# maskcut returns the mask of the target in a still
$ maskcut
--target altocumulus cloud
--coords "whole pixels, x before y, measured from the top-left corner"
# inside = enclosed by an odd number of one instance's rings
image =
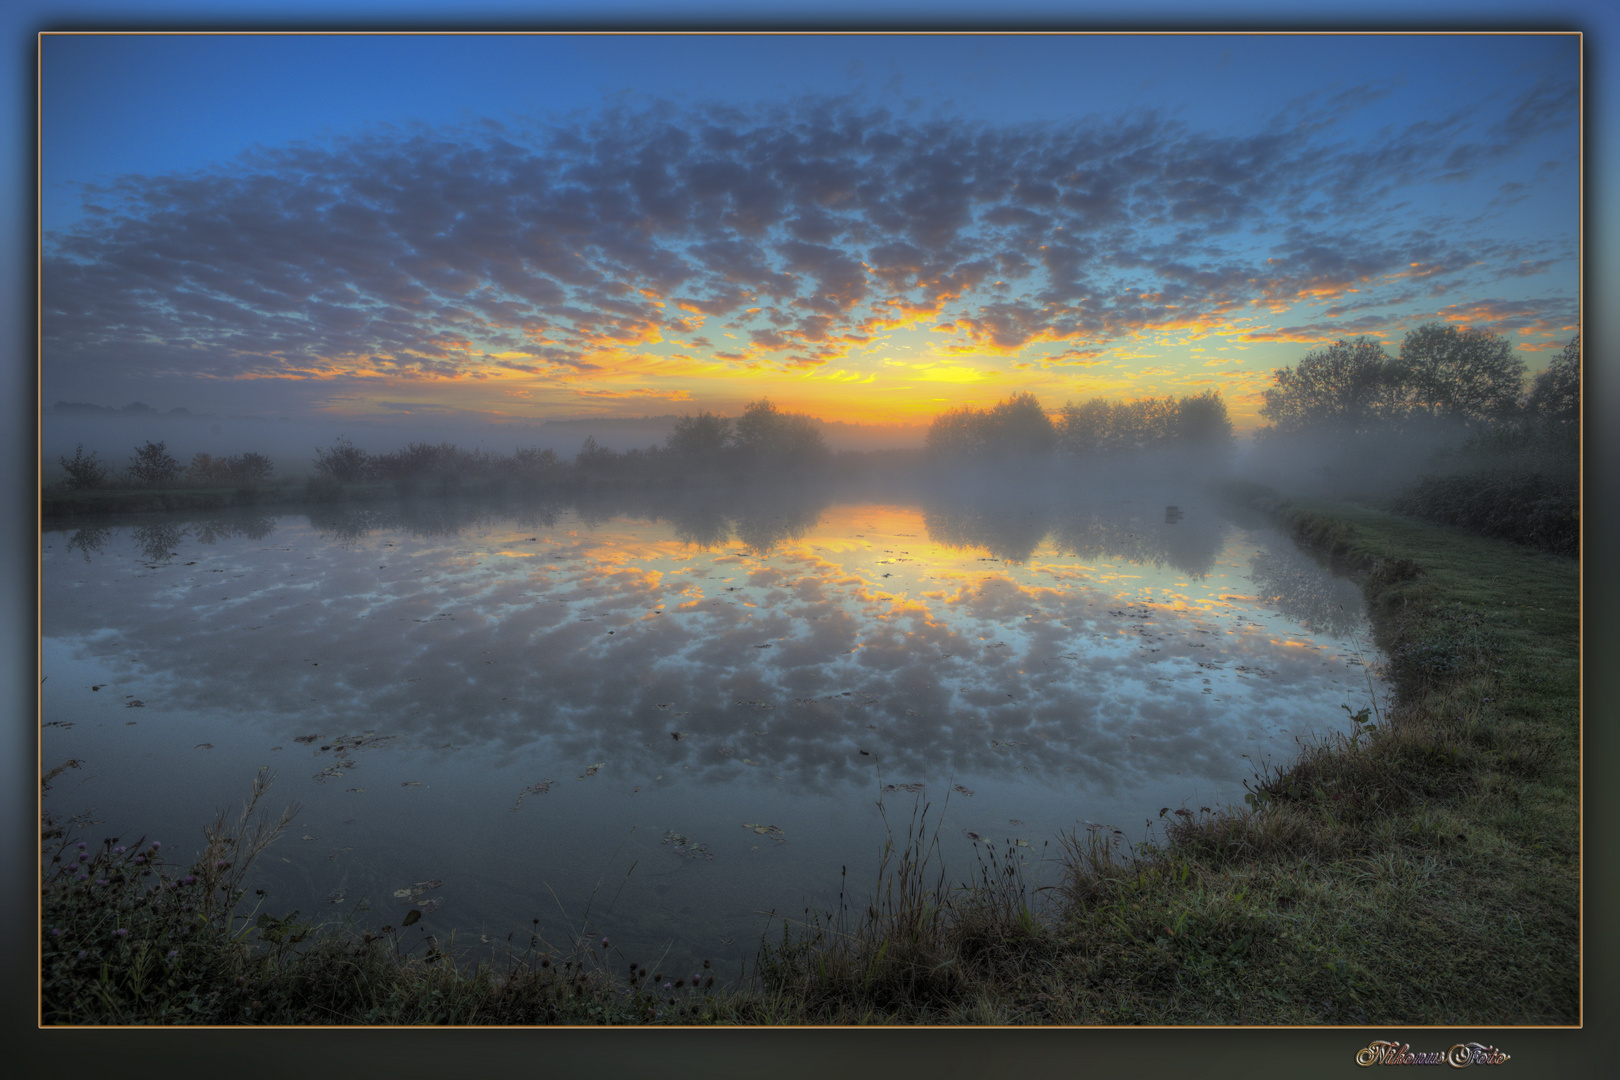
[[[1496,108],[1412,121],[1364,146],[1339,133],[1338,121],[1378,92],[1291,104],[1251,134],[1208,134],[1154,114],[1052,127],[914,121],[832,100],[747,110],[731,107],[606,110],[565,125],[520,130],[491,122],[454,129],[383,129],[330,142],[261,149],[205,172],[128,177],[86,191],[86,213],[72,229],[45,236],[42,316],[47,378],[180,374],[216,378],[377,376],[483,378],[517,372],[566,384],[602,373],[656,344],[706,352],[715,364],[818,367],[906,322],[941,328],[946,349],[1003,355],[1055,341],[1050,360],[1083,359],[1126,334],[1204,327],[1360,291],[1357,308],[1406,299],[1414,279],[1455,288],[1570,258],[1557,241],[1496,240],[1427,213],[1421,227],[1397,208],[1415,186],[1482,175],[1549,130],[1574,122],[1573,89],[1541,84]],[[737,343],[716,354],[707,334],[729,334]]]

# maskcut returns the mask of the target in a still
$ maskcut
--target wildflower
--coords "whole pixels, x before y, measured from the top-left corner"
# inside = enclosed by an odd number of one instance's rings
[[[171,949],[167,954],[167,958],[172,959],[178,956],[178,949]]]
[[[50,932],[52,937],[58,937],[62,935],[64,931],[60,928],[53,928]]]
[[[605,948],[609,947],[609,938],[605,936],[601,940],[601,946]]]
[[[188,874],[178,880],[180,884],[189,885],[195,883],[196,879],[195,875]]]
[[[157,841],[153,841],[150,846],[151,850],[155,851],[161,849],[161,843]]]
[[[120,938],[127,937],[129,931],[125,928],[118,928],[113,931],[113,935]]]
[[[108,884],[107,879],[103,878],[97,878],[94,884],[103,886]]]
[[[112,849],[114,854],[121,854],[125,852],[126,848],[120,845]]]
[[[673,988],[670,982],[666,981],[663,985],[663,989],[667,991]]]
[[[75,880],[83,882],[88,880],[88,874],[79,874]]]
[[[87,958],[87,951],[82,949],[77,951],[76,955],[76,959],[81,961]]]
[[[87,845],[86,842],[81,841],[76,845],[81,852],[87,849]]]
[[[142,865],[146,862],[146,858],[143,856],[138,856],[133,859],[134,864],[138,865]]]
[[[82,851],[78,856],[78,861],[83,862],[88,860],[89,858],[88,854]]]

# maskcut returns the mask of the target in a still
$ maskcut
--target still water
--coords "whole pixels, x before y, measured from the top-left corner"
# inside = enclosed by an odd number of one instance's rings
[[[89,813],[88,836],[146,834],[185,859],[217,809],[239,805],[261,766],[276,771],[270,803],[303,808],[257,869],[267,908],[375,928],[425,906],[416,929],[462,947],[539,938],[556,949],[605,934],[627,958],[682,971],[709,958],[724,972],[751,960],[767,927],[835,904],[843,866],[857,900],[872,889],[887,828],[903,834],[922,801],[949,881],[974,879],[988,843],[1022,857],[1031,887],[1056,882],[1058,836],[1099,824],[1139,841],[1162,809],[1233,804],[1259,765],[1291,759],[1298,739],[1339,729],[1381,689],[1359,594],[1262,522],[1233,520],[1212,500],[1165,493],[1049,503],[843,502],[802,498],[480,507],[433,501],[273,516],[157,517],[80,522],[42,536],[43,763],[85,762],[55,782],[47,807],[62,815]]]

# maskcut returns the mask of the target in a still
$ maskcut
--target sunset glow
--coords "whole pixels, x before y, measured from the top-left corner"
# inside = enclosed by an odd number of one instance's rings
[[[1316,345],[1368,333],[1394,347],[1409,328],[1436,320],[1510,335],[1534,372],[1578,331],[1578,40],[1572,36],[1012,37],[975,40],[980,96],[942,75],[969,42],[950,38],[421,38],[100,37],[48,36],[43,50],[44,228],[42,379],[45,400],[147,401],[156,407],[338,418],[439,414],[494,421],[737,410],[759,396],[830,421],[921,425],[937,412],[1030,391],[1052,412],[1070,400],[1223,393],[1239,431],[1254,428],[1269,373]],[[97,83],[98,65],[167,71],[205,98],[222,56],[236,60],[241,76],[210,123],[195,122],[169,86]],[[436,58],[455,108],[412,114],[413,90],[391,108],[353,103],[363,79],[408,80],[405,55]],[[269,87],[281,66],[318,56],[348,59],[296,91]],[[147,126],[162,134],[133,149],[108,134],[148,94]],[[1131,105],[1090,104],[1127,71],[1153,73]],[[539,72],[523,97],[490,68],[505,59]],[[758,83],[711,73],[769,63],[783,75]],[[248,99],[276,114],[257,138]],[[691,91],[676,88],[680,72],[707,73]]]

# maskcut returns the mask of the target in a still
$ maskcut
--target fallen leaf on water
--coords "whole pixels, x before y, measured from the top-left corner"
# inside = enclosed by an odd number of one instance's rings
[[[1015,842],[1016,846],[1028,848],[1031,847],[1030,841],[1023,839],[1016,839]]]
[[[535,794],[545,795],[554,781],[549,780],[531,785],[519,792],[516,802],[511,809],[515,812],[520,806],[526,795]]]
[[[412,781],[402,782],[402,786],[422,786],[421,782]]]
[[[597,763],[587,767],[584,773],[576,779],[583,779],[595,775],[598,770],[606,765],[604,763]]]
[[[317,839],[316,837],[306,834],[301,839],[305,841],[313,841]]]
[[[126,703],[126,708],[140,707],[144,707],[144,702],[138,700],[134,700]]]
[[[754,823],[743,823],[743,827],[750,829],[758,834],[767,835],[780,842],[786,842],[785,833],[779,826]]]
[[[442,903],[442,898],[432,898],[425,900],[420,900],[416,901],[417,905],[420,910],[421,914],[427,914],[432,912],[438,908]]]
[[[690,838],[673,830],[669,830],[663,838],[662,843],[674,845],[676,854],[681,857],[713,860],[713,853],[707,844],[696,842]]]
[[[200,749],[213,749],[213,744],[204,742],[206,743],[197,744],[195,748]]]
[[[961,785],[954,785],[952,790],[953,790],[967,797],[971,797],[974,796],[975,792]]]
[[[319,739],[321,735],[315,734],[317,735],[311,735],[295,737],[294,742],[301,744],[307,744],[312,743]]]
[[[356,788],[351,788],[346,790],[350,793],[360,793],[369,790],[365,788]]]
[[[971,830],[964,830],[964,834],[972,841],[976,842],[982,839],[981,834]]]
[[[411,889],[407,888],[402,888],[404,889],[395,890],[393,894],[394,898],[407,898],[411,896]]]
[[[895,784],[884,785],[883,792],[896,792],[919,793],[923,791],[925,787],[924,783],[916,782],[917,783]]]
[[[354,848],[346,846],[330,853],[327,857],[330,860],[336,860],[339,856],[351,852]]]
[[[339,890],[330,893],[325,897],[325,901],[329,904],[335,904],[340,902],[345,898],[346,890]]]

